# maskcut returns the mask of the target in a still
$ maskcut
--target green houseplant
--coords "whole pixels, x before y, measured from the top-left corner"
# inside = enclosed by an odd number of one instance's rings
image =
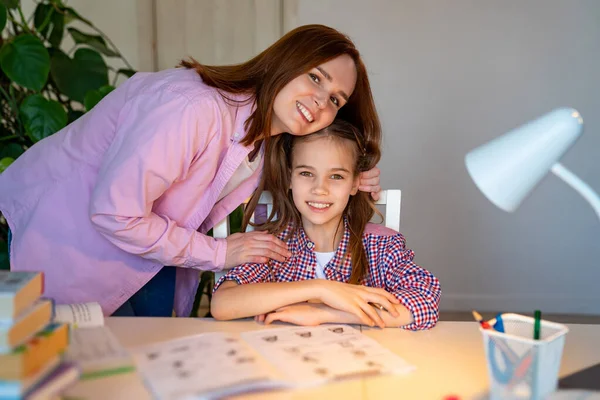
[[[88,111],[113,89],[119,76],[130,77],[135,71],[108,37],[91,22],[61,0],[38,0],[33,14],[25,17],[20,0],[0,0],[0,116],[0,173],[34,143],[56,132]],[[0,269],[8,269],[7,224],[0,214]],[[105,58],[115,59],[124,68],[115,68],[107,65]],[[63,39],[70,37],[75,45],[66,51]],[[85,27],[85,31],[74,26],[75,22]]]

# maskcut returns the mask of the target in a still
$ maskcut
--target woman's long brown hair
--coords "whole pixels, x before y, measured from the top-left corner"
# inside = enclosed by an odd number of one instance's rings
[[[226,100],[233,101],[232,94],[249,96],[244,102],[255,102],[256,109],[246,122],[245,128],[247,132],[241,143],[247,146],[261,139],[268,143],[271,130],[271,124],[273,117],[273,104],[276,96],[286,84],[295,78],[328,61],[344,54],[348,55],[354,60],[357,71],[357,81],[354,90],[347,103],[338,111],[338,117],[353,124],[367,137],[377,141],[382,133],[374,103],[366,70],[359,53],[354,44],[347,36],[332,28],[317,24],[298,27],[285,35],[272,45],[255,57],[241,64],[222,66],[203,65],[193,59],[181,62],[181,66],[196,70],[205,84],[217,88]]]
[[[294,145],[321,137],[327,137],[351,148],[355,159],[354,171],[355,177],[361,172],[374,168],[380,159],[380,140],[366,140],[358,129],[351,124],[341,119],[336,119],[330,126],[310,135],[304,136],[295,136],[285,133],[272,138],[265,155],[265,163],[271,168],[265,168],[260,185],[260,190],[255,192],[246,209],[244,223],[244,230],[247,225],[250,216],[254,210],[262,190],[269,190],[273,197],[273,211],[265,223],[256,226],[258,230],[265,230],[274,234],[279,234],[288,226],[292,227],[290,234],[295,234],[302,223],[300,214],[294,205],[290,187]],[[368,270],[368,261],[362,241],[362,236],[366,226],[375,212],[382,216],[375,207],[369,193],[359,191],[356,195],[351,196],[344,213],[347,219],[350,233],[349,249],[352,265],[352,273],[349,283],[359,284],[365,278]]]

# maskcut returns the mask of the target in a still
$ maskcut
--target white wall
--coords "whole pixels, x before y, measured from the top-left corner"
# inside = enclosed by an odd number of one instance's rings
[[[600,295],[597,287],[600,280],[600,222],[586,202],[556,177],[548,176],[514,214],[505,213],[496,208],[480,194],[466,172],[462,158],[469,150],[556,107],[571,106],[579,109],[585,120],[585,133],[561,161],[600,193],[600,166],[597,161],[600,144],[600,81],[597,77],[600,66],[600,2],[592,0],[532,0],[525,2],[497,0],[457,0],[449,1],[427,0],[303,0],[284,3],[284,31],[305,23],[321,23],[333,26],[350,35],[356,42],[366,61],[385,132],[383,159],[381,163],[383,186],[403,189],[402,227],[410,246],[416,251],[416,261],[436,274],[442,282],[442,309],[530,311],[537,307],[549,312],[600,313]]]

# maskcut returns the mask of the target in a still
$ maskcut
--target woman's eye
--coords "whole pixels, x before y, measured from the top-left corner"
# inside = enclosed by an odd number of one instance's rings
[[[330,98],[332,102],[335,106],[339,106],[339,100],[335,97],[331,96],[333,97]]]
[[[330,177],[335,180],[339,180],[344,179],[344,177],[338,174],[335,174]]]
[[[315,83],[319,83],[320,82],[320,78],[316,75],[312,73],[309,73],[309,76]]]
[[[301,177],[302,176],[309,177],[313,176],[311,175],[313,174],[307,171],[302,171],[304,172],[300,172]]]

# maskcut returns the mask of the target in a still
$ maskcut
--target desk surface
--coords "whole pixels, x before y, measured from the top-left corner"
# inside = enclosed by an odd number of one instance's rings
[[[304,390],[259,393],[243,396],[252,399],[308,399],[313,400],[323,398],[364,399],[409,398],[430,399],[441,399],[450,395],[457,395],[462,399],[483,397],[488,386],[488,379],[482,338],[475,322],[439,322],[434,329],[423,332],[412,332],[399,329],[377,329],[360,327],[363,333],[371,337],[415,366],[417,370],[405,376],[387,376],[357,379]],[[269,326],[259,325],[252,320],[221,322],[210,319],[162,318],[138,318],[112,317],[106,319],[106,323],[125,347],[131,349],[135,347],[194,334],[217,331],[238,332],[284,326],[280,324]],[[561,377],[600,362],[600,325],[569,324],[560,372]],[[69,397],[92,399],[150,399],[150,395],[139,377],[134,373],[80,382],[65,394]]]

